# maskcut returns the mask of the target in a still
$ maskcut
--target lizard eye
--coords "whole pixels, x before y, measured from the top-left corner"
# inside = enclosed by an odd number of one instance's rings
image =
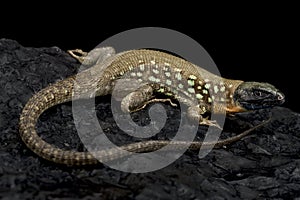
[[[260,91],[256,90],[254,91],[254,95],[258,97],[262,97],[263,95],[264,94]]]

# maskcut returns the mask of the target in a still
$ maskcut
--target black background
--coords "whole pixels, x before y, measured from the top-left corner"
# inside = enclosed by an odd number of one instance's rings
[[[269,82],[281,90],[286,96],[285,106],[300,113],[298,89],[300,79],[297,69],[299,65],[298,57],[299,51],[298,31],[299,23],[297,10],[295,5],[280,4],[260,5],[225,5],[229,8],[222,5],[217,8],[213,6],[189,5],[179,5],[176,9],[169,6],[163,7],[159,4],[147,2],[138,4],[130,9],[117,3],[113,6],[92,4],[77,3],[77,8],[68,7],[55,3],[47,4],[43,2],[33,7],[18,5],[21,11],[15,9],[15,5],[3,5],[1,15],[1,27],[0,38],[16,39],[22,46],[41,47],[57,46],[64,50],[79,48],[87,51],[92,49],[103,40],[117,33],[133,28],[150,26],[163,27],[179,31],[193,38],[205,48],[217,65],[223,77],[251,81]]]

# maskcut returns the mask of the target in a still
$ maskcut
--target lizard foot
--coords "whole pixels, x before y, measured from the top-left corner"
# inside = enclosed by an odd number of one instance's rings
[[[85,58],[88,54],[88,53],[83,51],[80,49],[76,49],[72,50],[69,50],[67,51],[70,55],[81,63],[83,63],[83,62]]]
[[[220,126],[217,122],[216,120],[208,120],[207,118],[203,118],[201,122],[200,121],[200,125],[206,125],[216,127],[221,130],[223,130],[222,126],[221,128]]]

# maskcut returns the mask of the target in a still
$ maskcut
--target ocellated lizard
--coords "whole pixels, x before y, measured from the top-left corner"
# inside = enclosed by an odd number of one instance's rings
[[[135,78],[139,83],[147,83],[125,97],[122,101],[122,110],[126,112],[131,112],[136,110],[153,101],[162,101],[156,98],[156,94],[164,94],[169,98],[174,98],[188,106],[188,116],[192,119],[199,120],[199,124],[205,124],[212,125],[215,124],[201,116],[208,112],[233,113],[279,105],[284,102],[284,95],[277,89],[268,83],[248,82],[237,80],[226,79],[211,73],[181,58],[159,51],[140,49],[142,50],[132,50],[113,55],[113,51],[108,59],[104,57],[108,55],[101,54],[99,58],[88,60],[93,66],[80,73],[83,76],[90,74],[98,70],[101,65],[108,60],[107,67],[102,73],[101,77],[93,78],[87,78],[82,88],[88,88],[96,84],[97,90],[96,95],[101,96],[112,93],[117,80],[126,75],[131,78]],[[64,80],[59,81],[41,90],[32,97],[25,106],[21,114],[19,128],[21,137],[27,147],[40,156],[46,159],[59,163],[70,165],[77,165],[94,164],[102,160],[112,160],[124,156],[116,149],[97,152],[97,160],[90,152],[65,151],[46,142],[39,137],[35,128],[39,116],[47,109],[58,104],[72,100],[72,94],[76,78],[76,74]],[[169,141],[146,141],[123,146],[125,150],[138,152],[155,150],[167,144]],[[218,141],[216,147],[222,146],[238,140],[254,129],[250,129],[234,137]],[[85,60],[87,54],[78,50],[74,50],[69,52],[80,61]],[[201,145],[208,146],[212,144],[198,142],[191,142],[191,148],[199,148]],[[178,149],[185,141],[179,141],[173,146]]]

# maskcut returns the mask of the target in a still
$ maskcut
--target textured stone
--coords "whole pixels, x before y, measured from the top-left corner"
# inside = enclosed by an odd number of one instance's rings
[[[66,53],[57,47],[43,48],[33,48],[23,47],[15,41],[7,39],[0,39],[0,160],[0,199],[7,199],[173,199],[267,199],[271,198],[282,199],[292,199],[300,196],[300,115],[286,108],[280,107],[241,114],[227,118],[222,137],[233,135],[247,129],[272,115],[271,122],[253,132],[245,138],[223,149],[212,150],[205,158],[199,159],[197,151],[189,151],[169,166],[157,171],[141,174],[133,174],[117,171],[101,164],[96,166],[78,167],[69,167],[56,164],[42,159],[25,147],[18,134],[18,119],[23,106],[34,93],[52,83],[76,73],[80,65]],[[62,148],[82,150],[84,148],[77,134],[74,124],[71,111],[71,103],[66,103],[47,110],[40,118],[37,127],[38,132],[45,140]],[[110,97],[102,97],[96,99],[97,115],[102,127],[112,141],[118,143],[131,143],[133,138],[126,136],[115,124],[110,108]],[[174,108],[166,104],[164,106],[168,114],[167,124],[157,138],[172,138],[180,121],[180,113],[178,108]],[[149,120],[147,109],[134,114],[135,121],[147,124]],[[203,133],[207,129],[200,127],[196,138],[203,138]]]

